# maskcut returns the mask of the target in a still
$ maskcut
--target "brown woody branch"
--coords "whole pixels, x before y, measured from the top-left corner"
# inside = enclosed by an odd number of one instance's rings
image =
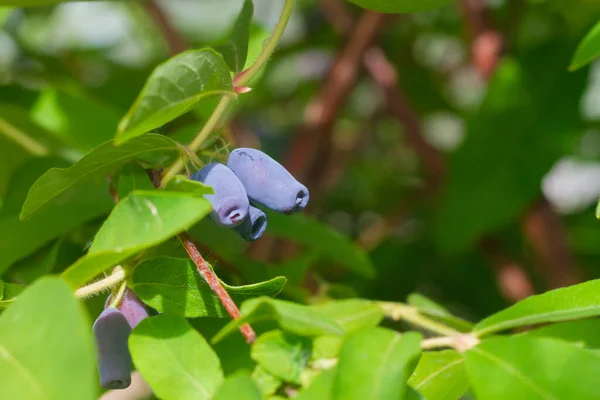
[[[146,0],[145,7],[148,12],[153,19],[157,28],[159,29],[169,48],[169,54],[174,55],[184,51],[189,48],[187,43],[176,30],[172,25],[160,7],[155,0]]]

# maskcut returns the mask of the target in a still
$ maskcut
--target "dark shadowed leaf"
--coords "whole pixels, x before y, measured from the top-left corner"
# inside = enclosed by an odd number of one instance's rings
[[[258,321],[263,321],[272,320],[277,321],[279,325],[283,330],[300,335],[307,336],[316,336],[328,334],[342,335],[344,332],[340,325],[336,323],[333,319],[322,314],[308,306],[301,305],[286,301],[272,299],[267,297],[262,297],[245,301],[242,305],[240,310],[242,317],[235,321],[232,321],[213,337],[212,341],[215,343],[221,340],[225,336],[235,331],[238,327],[244,323],[252,323]]]
[[[150,76],[135,102],[119,124],[115,142],[119,144],[159,127],[192,109],[198,102],[208,97],[228,95],[232,94],[232,84],[229,70],[221,55],[210,48],[196,50],[188,50],[173,57],[156,67]]]
[[[267,212],[268,216],[268,231],[277,236],[282,237],[307,246],[313,250],[318,250],[324,258],[337,262],[360,275],[367,277],[373,277],[376,272],[369,258],[364,250],[355,244],[348,238],[328,227],[315,219],[302,214],[284,215],[273,212]]]
[[[82,306],[75,298],[66,284],[56,277],[45,277],[38,281],[21,293],[18,299],[0,316],[0,344],[3,355],[0,359],[0,373],[2,384],[2,397],[9,399],[37,400],[42,399],[77,399],[88,400],[97,399],[95,376],[94,347],[92,340],[90,322]]]
[[[211,399],[223,382],[223,375],[218,357],[203,337],[188,324],[183,318],[167,315],[160,315],[145,319],[134,329],[129,340],[129,346],[135,365],[154,392],[159,398],[167,400],[207,400]]]
[[[460,398],[468,388],[469,384],[464,365],[464,357],[459,353],[453,350],[446,350],[442,351],[432,351],[423,353],[416,368],[408,382],[409,385],[428,399],[451,400],[455,400]]]
[[[308,362],[311,356],[311,339],[283,332],[280,330],[274,330],[261,335],[252,346],[251,355],[252,359],[257,362],[260,366],[270,373],[284,381],[300,385],[301,383],[301,373],[307,368]]]
[[[212,208],[206,199],[179,192],[155,191],[151,192],[135,191],[118,203],[113,210],[96,235],[88,253],[63,272],[63,276],[69,283],[75,287],[84,283],[96,275],[126,259],[143,249],[157,245],[185,230],[209,213]]]
[[[115,176],[113,183],[116,187],[119,200],[120,199],[124,199],[132,192],[137,190],[148,191],[154,190],[155,188],[146,171],[140,164],[133,162],[126,164]]]
[[[216,296],[205,281],[199,274],[194,264],[189,258],[185,259],[166,257],[158,257],[146,260],[136,266],[130,279],[130,286],[144,302],[162,313],[175,314],[189,318],[208,316],[215,317],[229,317],[227,313]],[[245,300],[253,297],[266,296],[275,297],[282,289],[286,281],[286,277],[279,277],[263,282],[242,286],[231,286],[223,284],[226,289],[236,303],[240,303]]]
[[[254,6],[252,0],[245,0],[241,10],[226,40],[214,46],[215,50],[221,54],[232,72],[236,73],[241,71],[245,64],[248,52],[248,45],[250,37],[250,27],[254,10]]]
[[[600,315],[600,299],[598,295],[600,288],[600,280],[593,280],[569,287],[557,289],[538,295],[529,297],[477,323],[474,328],[474,332],[481,336],[487,334],[521,326],[577,319]]]
[[[150,134],[136,139],[122,146],[117,147],[111,142],[106,143],[97,148],[69,168],[52,168],[36,181],[30,190],[21,212],[21,219],[28,218],[51,200],[64,195],[71,189],[86,181],[97,179],[105,179],[106,175],[117,170],[128,161],[140,156],[152,153],[157,153],[161,156],[176,156],[182,151],[178,144],[165,136]]]
[[[406,382],[411,374],[421,353],[420,343],[422,336],[414,331],[401,335],[402,334],[383,328],[373,328],[355,332],[347,336],[341,348],[332,394],[332,400],[371,400],[404,399],[407,388]]]
[[[569,399],[591,400],[599,397],[597,378],[600,373],[600,355],[591,351],[583,349],[563,341],[545,338],[537,338],[525,336],[492,338],[467,351],[465,365],[476,397],[488,400],[526,400]]]
[[[0,309],[3,309],[7,307],[12,304],[26,287],[24,286],[6,282],[3,282],[3,297],[0,303]]]

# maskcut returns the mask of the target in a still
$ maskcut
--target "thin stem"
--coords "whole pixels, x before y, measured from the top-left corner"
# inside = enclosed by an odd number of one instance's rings
[[[221,100],[202,129],[193,141],[188,147],[188,150],[192,153],[196,153],[205,141],[218,125],[233,100],[233,96],[228,95],[221,98]],[[160,186],[164,188],[170,180],[184,168],[185,164],[184,158],[182,157],[177,160],[172,166],[167,169],[163,175]]]
[[[75,291],[75,295],[77,298],[84,299],[100,293],[115,286],[126,279],[127,277],[126,271],[120,267],[116,267],[112,274],[107,277],[103,279],[88,285],[80,288]]]
[[[437,348],[446,347],[454,347],[455,341],[454,337],[450,336],[445,336],[443,337],[437,337],[425,339],[421,341],[421,349],[426,350]]]
[[[226,290],[224,289],[216,275],[204,259],[192,241],[186,233],[181,233],[178,237],[189,256],[196,266],[201,276],[207,283],[211,289],[215,294],[232,319],[239,319],[241,315],[238,308]],[[252,344],[256,339],[256,334],[249,324],[245,324],[240,327],[241,332],[248,344]]]
[[[447,336],[461,335],[461,332],[460,332],[440,323],[421,315],[417,309],[400,303],[384,302],[379,302],[379,305],[384,309],[385,315],[394,320],[404,320],[412,324],[434,333]]]
[[[24,132],[20,130],[5,120],[0,117],[0,133],[3,133],[6,137],[19,145],[33,155],[38,156],[45,156],[50,153],[48,149],[43,145],[34,139],[29,136]]]
[[[127,288],[127,282],[123,281],[116,292],[113,292],[113,295],[111,299],[110,306],[116,308],[120,303],[124,295]]]
[[[236,76],[233,81],[234,86],[246,86],[257,74],[267,62],[275,50],[286,27],[292,12],[296,0],[285,0],[284,6],[280,17],[274,30],[259,56],[251,66]]]

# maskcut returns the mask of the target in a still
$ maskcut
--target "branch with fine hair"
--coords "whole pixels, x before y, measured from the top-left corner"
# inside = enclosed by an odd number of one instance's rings
[[[196,266],[201,276],[207,283],[211,289],[215,294],[232,319],[240,319],[240,312],[235,303],[220,282],[216,275],[202,256],[192,241],[186,233],[181,233],[178,237],[189,256]],[[244,324],[239,328],[242,334],[248,344],[252,344],[256,339],[256,334],[249,324]]]
[[[105,291],[114,287],[124,281],[127,277],[127,272],[121,266],[117,266],[110,275],[104,278],[90,284],[77,289],[75,292],[75,296],[81,299],[85,299],[90,297],[94,295]]]

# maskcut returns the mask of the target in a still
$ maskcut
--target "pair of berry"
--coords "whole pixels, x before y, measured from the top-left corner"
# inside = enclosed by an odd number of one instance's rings
[[[217,224],[229,228],[233,228],[240,236],[249,241],[257,240],[264,233],[267,223],[267,217],[265,213],[255,206],[260,206],[278,212],[289,214],[305,209],[309,199],[309,193],[307,188],[296,180],[283,166],[266,154],[256,149],[244,148],[238,148],[229,155],[227,165],[215,162],[208,164],[193,175],[191,179],[201,182],[213,188],[214,194],[204,196],[212,205],[213,210],[210,215]]]
[[[132,361],[128,346],[128,339],[133,328],[149,315],[147,308],[133,292],[127,289],[117,307],[110,307],[111,295],[106,301],[104,310],[95,321],[93,327],[101,386],[105,389],[125,389],[131,384]]]

